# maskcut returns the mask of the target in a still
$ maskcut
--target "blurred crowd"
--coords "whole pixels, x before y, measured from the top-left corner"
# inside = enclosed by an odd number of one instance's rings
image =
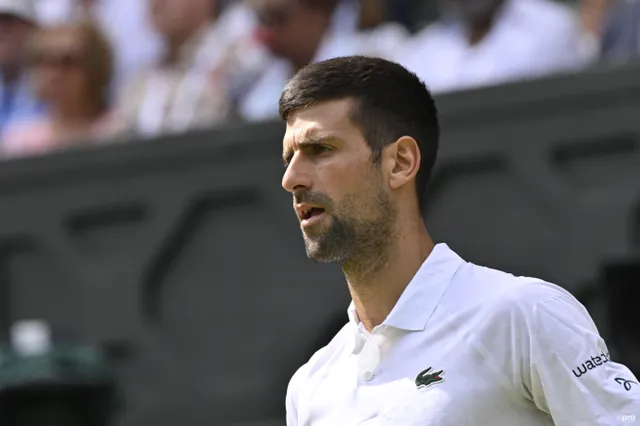
[[[640,51],[640,0],[577,0],[571,3],[548,0],[119,0],[0,0],[0,157],[7,158],[45,153],[72,146],[124,142],[212,126],[232,120],[259,121],[277,117],[277,103],[281,89],[296,70],[314,61],[354,54],[373,55],[395,60],[418,74],[435,94],[540,77],[548,74],[575,72],[602,61],[626,61]]]

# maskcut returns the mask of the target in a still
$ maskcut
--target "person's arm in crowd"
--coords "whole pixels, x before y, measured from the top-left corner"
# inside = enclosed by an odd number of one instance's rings
[[[580,54],[588,61],[593,61],[598,60],[602,52],[603,41],[605,36],[609,12],[613,3],[613,0],[581,0],[579,6],[580,25],[581,29]]]

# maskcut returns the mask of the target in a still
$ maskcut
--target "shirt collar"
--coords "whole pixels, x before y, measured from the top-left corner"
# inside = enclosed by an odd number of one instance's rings
[[[437,244],[408,285],[389,315],[383,323],[383,325],[407,331],[421,331],[425,329],[428,321],[435,310],[448,285],[458,269],[465,261],[460,257],[445,244]],[[348,309],[349,321],[359,328],[360,323],[353,300]]]

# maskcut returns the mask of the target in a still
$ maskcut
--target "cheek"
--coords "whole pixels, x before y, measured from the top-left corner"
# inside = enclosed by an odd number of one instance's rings
[[[384,190],[379,173],[367,166],[366,169],[350,168],[346,173],[332,175],[332,182],[333,186],[336,190],[335,196],[332,196],[336,203],[336,208],[337,214],[354,215],[358,218],[375,218],[379,216],[379,207],[380,201],[384,196]]]
[[[88,87],[88,78],[87,73],[80,69],[74,69],[69,71],[67,75],[65,75],[66,84],[69,88],[75,92],[83,92],[87,91]]]

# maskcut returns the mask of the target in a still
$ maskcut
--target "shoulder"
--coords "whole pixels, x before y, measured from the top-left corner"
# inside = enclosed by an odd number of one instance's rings
[[[360,32],[358,35],[362,44],[362,52],[365,54],[371,54],[389,57],[393,57],[397,53],[398,49],[403,47],[409,38],[409,33],[402,25],[394,23],[386,23],[369,30]]]
[[[524,333],[541,337],[553,331],[554,336],[561,335],[563,328],[567,331],[577,331],[581,328],[596,329],[585,307],[570,293],[562,287],[537,278],[516,276],[500,271],[471,264],[466,264],[457,275],[458,282],[465,286],[463,282],[472,283],[468,291],[478,296],[471,300],[477,305],[479,329],[492,333],[496,327],[518,329]]]
[[[436,21],[428,25],[411,37],[410,44],[416,47],[427,44],[436,43],[441,41],[450,39],[456,32],[455,24],[444,21]]]
[[[3,135],[2,148],[3,154],[7,156],[18,156],[40,152],[48,149],[53,142],[50,123],[46,120],[36,120],[32,121],[28,121],[17,124],[8,129]]]
[[[511,16],[519,22],[524,23],[526,22],[533,26],[537,26],[537,30],[550,29],[548,28],[578,30],[578,20],[577,15],[571,7],[554,1],[546,0],[518,0],[513,3]]]
[[[412,36],[407,38],[404,46],[398,48],[395,59],[411,69],[423,69],[425,61],[425,56],[433,55],[459,48],[458,44],[458,32],[455,24],[447,22],[435,22],[430,24]],[[430,62],[430,68],[433,64]]]

